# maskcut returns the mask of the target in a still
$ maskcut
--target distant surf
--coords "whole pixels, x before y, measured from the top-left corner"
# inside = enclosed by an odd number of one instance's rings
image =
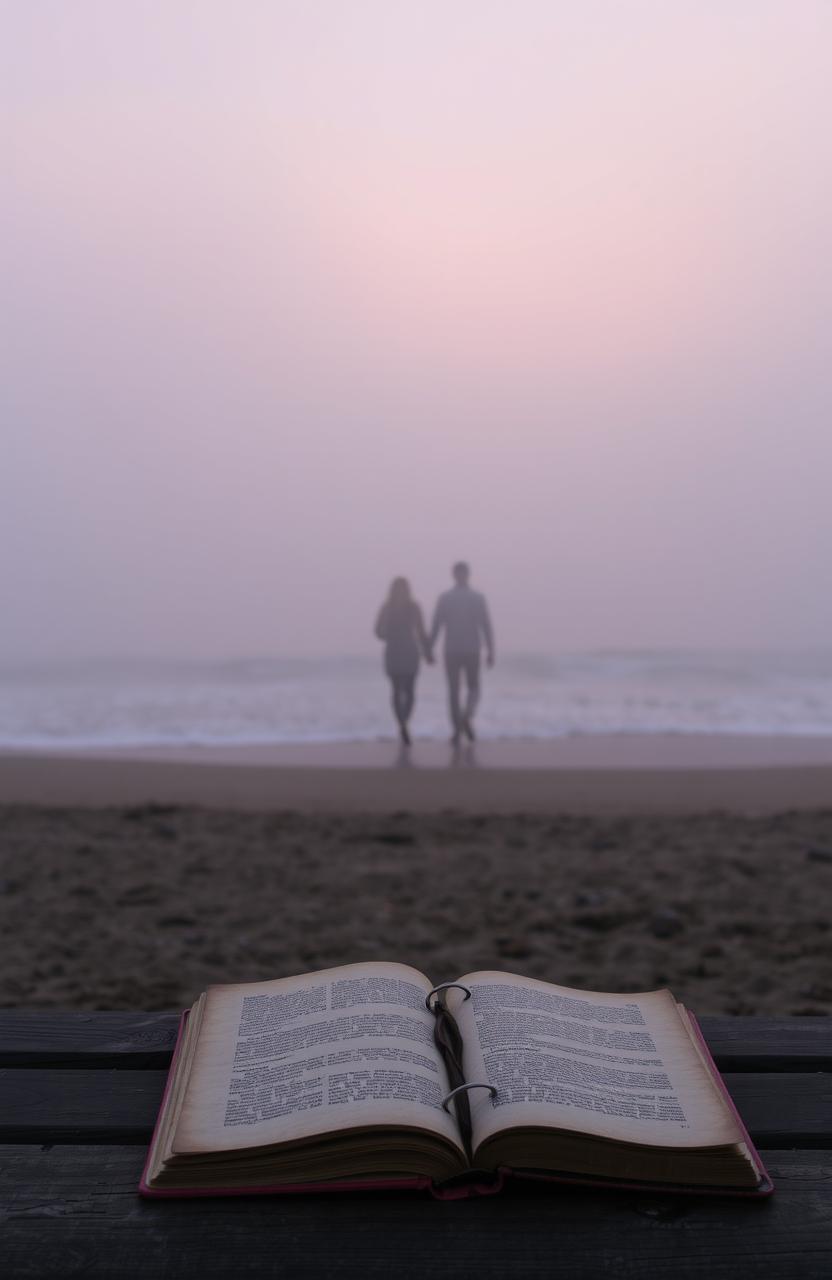
[[[53,663],[19,663],[0,666],[0,747],[7,750],[165,746],[223,746],[374,741],[392,736],[386,680],[376,657],[283,659],[263,658],[220,661],[120,660]],[[665,651],[503,656],[486,676],[479,720],[480,735],[491,739],[554,739],[571,735],[616,734],[734,734],[788,736],[832,736],[832,653],[717,653]],[[448,736],[442,663],[420,673],[414,731],[419,737],[443,739]]]

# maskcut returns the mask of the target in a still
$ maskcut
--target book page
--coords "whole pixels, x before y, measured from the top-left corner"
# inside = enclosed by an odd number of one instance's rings
[[[736,1123],[690,1039],[670,991],[627,994],[610,994],[579,991],[500,972],[477,972],[458,979],[473,992],[469,1001],[457,989],[449,993],[448,1006],[456,1017],[465,1044],[464,1061],[466,1079],[487,1082],[497,1090],[493,1100],[483,1089],[470,1092],[475,1147],[501,1129],[530,1126],[567,1129],[628,1142],[677,1147],[716,1145],[740,1141]]]
[[[232,1150],[303,1139],[348,1128],[381,1125],[427,1129],[445,1136],[461,1149],[456,1123],[440,1106],[449,1086],[444,1065],[433,1038],[435,1020],[424,1004],[431,985],[420,972],[403,965],[368,962],[271,982],[210,987],[206,995],[198,1041],[173,1144],[176,1153]]]

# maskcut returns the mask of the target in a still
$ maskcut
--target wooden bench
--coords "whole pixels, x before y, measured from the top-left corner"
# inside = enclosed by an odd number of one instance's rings
[[[603,1273],[637,1280],[763,1276],[767,1277],[832,1277],[832,1018],[756,1019],[703,1018],[701,1027],[777,1187],[774,1197],[764,1202],[581,1191],[573,1188],[528,1188],[491,1199],[452,1203],[405,1195],[228,1199],[152,1203],[137,1197],[136,1188],[174,1042],[177,1018],[170,1014],[0,1011],[0,1177],[2,1188],[0,1271],[8,1277],[244,1277],[251,1276],[472,1277],[594,1277]]]

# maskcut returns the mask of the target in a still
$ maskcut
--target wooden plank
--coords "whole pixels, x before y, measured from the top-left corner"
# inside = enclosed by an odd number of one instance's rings
[[[825,1280],[832,1271],[832,1152],[772,1153],[768,1160],[778,1190],[765,1202],[593,1192],[572,1188],[527,1188],[493,1199],[442,1204],[427,1197],[402,1195],[313,1196],[153,1202],[138,1199],[135,1189],[143,1156],[130,1148],[64,1146],[45,1151],[31,1147],[6,1148],[0,1174],[0,1261],[4,1274],[58,1280],[71,1276],[127,1280],[178,1276],[316,1278],[358,1276],[365,1280],[444,1278],[475,1280],[552,1277],[591,1280],[604,1273],[628,1280],[735,1280],[739,1276],[764,1275],[767,1280]]]
[[[166,1073],[150,1071],[4,1070],[0,1072],[0,1141],[8,1143],[111,1143],[144,1144],[149,1140],[161,1097]],[[726,1083],[757,1145],[772,1148],[832,1148],[832,1074],[726,1074]]]
[[[174,1013],[146,1013],[130,1011],[67,1011],[2,1009],[0,1013],[0,1067],[118,1068],[131,1070],[164,1069],[168,1066],[176,1039],[179,1015]]]
[[[120,1011],[82,1012],[0,1009],[0,1066],[82,1068],[161,1069],[168,1065],[176,1035],[179,1014]],[[832,1071],[832,1017],[755,1018],[705,1017],[700,1019],[703,1032],[721,1070],[736,1072],[769,1071]]]
[[[704,1016],[698,1020],[704,1036],[721,1072],[794,1072],[832,1071],[832,1017],[787,1017],[781,1018]]]
[[[832,1147],[832,1074],[724,1073],[723,1079],[756,1146],[775,1149]]]
[[[104,1143],[109,1142],[144,1146],[148,1143],[159,1107],[166,1073],[155,1071],[139,1071],[4,1069],[0,1071],[0,1143]]]

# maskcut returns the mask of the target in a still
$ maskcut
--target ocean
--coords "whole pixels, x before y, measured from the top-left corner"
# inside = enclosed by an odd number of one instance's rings
[[[219,746],[383,740],[394,736],[386,681],[377,656],[297,659],[260,658],[219,661],[119,660],[0,666],[0,748],[8,750],[206,745]],[[634,733],[789,735],[832,735],[832,650],[820,653],[591,652],[554,655],[505,655],[483,678],[483,696],[477,724],[480,736],[495,739],[548,739],[574,735]],[[446,739],[448,734],[442,666],[421,671],[412,729],[416,737]]]

